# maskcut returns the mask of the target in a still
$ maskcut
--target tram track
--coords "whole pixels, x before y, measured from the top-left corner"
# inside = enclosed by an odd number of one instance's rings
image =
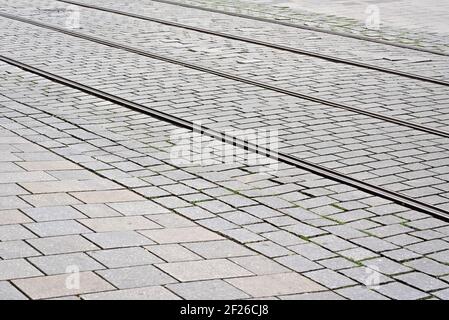
[[[393,75],[404,77],[411,79],[445,86],[449,86],[449,81],[424,76],[416,74],[393,69],[352,60],[324,54],[298,48],[291,47],[268,42],[235,35],[193,26],[147,16],[104,7],[95,5],[88,4],[76,1],[66,0],[55,0],[55,1],[69,4],[91,9],[120,15],[161,24],[173,27],[180,28],[201,33],[220,37],[232,40],[253,44],[291,53],[317,58],[335,63],[340,63]]]
[[[151,0],[151,1],[194,9],[226,15],[257,21],[264,22],[277,25],[281,25],[294,28],[306,30],[338,36],[364,41],[382,44],[426,53],[449,57],[449,53],[428,49],[418,47],[406,44],[396,43],[386,40],[343,32],[334,31],[316,27],[303,25],[299,25],[294,23],[281,21],[260,17],[253,16],[244,14],[205,7],[168,0]]]
[[[302,93],[285,89],[262,82],[246,78],[229,73],[191,63],[163,55],[157,54],[144,50],[93,36],[48,24],[29,19],[16,16],[0,12],[0,16],[9,19],[47,29],[99,44],[137,54],[145,57],[162,61],[188,68],[207,73],[224,78],[236,81],[286,95],[314,102],[364,115],[373,118],[403,126],[427,133],[447,138],[449,138],[449,132],[442,130],[425,126],[408,121],[391,117],[344,104]]]
[[[281,162],[310,172],[329,179],[345,184],[373,195],[381,197],[408,208],[428,214],[438,219],[449,221],[449,212],[393,191],[371,184],[355,179],[331,169],[313,163],[285,153],[280,153],[274,150],[260,146],[243,139],[203,126],[199,127],[195,123],[146,106],[108,93],[35,67],[5,56],[0,55],[0,61],[55,82],[63,85],[127,108],[147,115],[182,128],[208,136],[217,140]]]

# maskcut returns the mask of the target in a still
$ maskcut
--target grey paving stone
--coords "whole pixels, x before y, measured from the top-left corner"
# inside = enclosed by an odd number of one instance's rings
[[[384,274],[389,275],[397,274],[406,272],[411,271],[411,269],[401,264],[387,258],[383,257],[382,257],[377,258],[363,261],[362,263],[369,268],[373,268],[377,271]]]
[[[43,207],[58,206],[66,206],[79,204],[82,203],[73,197],[66,193],[49,193],[47,194],[25,195],[21,197],[29,203],[35,207],[39,208]]]
[[[428,294],[418,290],[411,287],[397,282],[392,283],[384,284],[379,287],[376,291],[390,298],[397,300],[411,300],[422,299],[428,296]]]
[[[165,207],[172,209],[191,206],[190,205],[190,204],[180,198],[173,196],[170,196],[166,197],[161,197],[154,199],[154,201]]]
[[[148,265],[146,266],[140,266],[103,270],[97,272],[109,282],[120,289],[125,289],[149,286],[160,285],[177,282],[173,278],[153,266]]]
[[[65,220],[72,219],[85,218],[85,216],[80,212],[69,206],[55,206],[51,207],[47,207],[31,208],[23,209],[22,211],[31,218],[36,221],[46,221]]]
[[[449,266],[440,263],[430,259],[426,258],[422,258],[420,259],[414,260],[407,262],[403,263],[406,265],[417,270],[430,275],[437,276],[441,276],[447,274],[449,274]]]
[[[338,254],[355,261],[359,261],[376,257],[380,256],[378,254],[371,251],[363,248],[362,247],[358,247],[356,248],[349,249],[347,250],[339,251]]]
[[[383,239],[385,240],[399,246],[403,246],[415,243],[422,241],[422,240],[413,236],[406,234],[403,234],[399,235],[390,237]]]
[[[18,210],[1,210],[0,213],[0,225],[10,225],[26,223],[33,222],[32,220]]]
[[[341,296],[331,291],[324,291],[322,292],[308,293],[289,295],[280,296],[278,297],[282,300],[316,300],[320,301],[327,300],[343,300],[345,299]]]
[[[244,277],[226,280],[228,282],[239,289],[254,297],[267,297],[284,295],[323,291],[325,288],[314,282],[296,273],[283,273],[279,274],[275,274],[249,277]]]
[[[40,253],[23,241],[6,241],[4,242],[0,242],[0,257],[3,259],[8,259],[25,258],[40,255]]]
[[[270,241],[260,241],[262,242],[251,243],[247,244],[247,246],[258,252],[259,252],[271,258],[276,257],[284,256],[287,255],[292,254],[292,252],[284,247]]]
[[[92,257],[103,264],[109,268],[116,268],[134,266],[144,265],[156,263],[163,262],[163,261],[146,250],[139,247],[133,248],[126,248],[103,250],[93,251],[88,254]]]
[[[80,205],[75,205],[74,208],[75,208],[90,218],[97,218],[108,217],[121,216],[121,214],[104,204],[84,204]],[[79,218],[83,218],[81,217],[76,217]]]
[[[250,231],[243,228],[237,228],[239,229],[234,229],[221,231],[221,232],[229,237],[238,241],[239,242],[244,243],[248,243],[260,241],[264,240],[266,239],[262,237],[253,232]]]
[[[357,283],[345,276],[334,271],[327,269],[321,269],[323,270],[318,270],[305,273],[304,275],[321,284],[331,289],[335,289],[352,285]]]
[[[215,279],[221,279],[233,277],[240,277],[252,275],[251,273],[238,265],[228,260],[222,259],[215,259],[211,260],[194,261],[184,262],[178,262],[162,264],[159,264],[158,267],[180,281],[184,282],[187,281],[191,281]]]
[[[88,233],[93,232],[79,223],[73,220],[66,220],[62,221],[55,221],[32,223],[28,224],[25,226],[40,237],[47,237],[68,235]]]
[[[430,276],[423,273],[417,272],[412,272],[405,274],[396,276],[395,278],[401,280],[407,284],[424,291],[429,291],[447,288],[449,285],[442,281]]]
[[[168,214],[159,214],[155,215],[147,216],[147,218],[167,228],[171,228],[192,227],[197,226],[197,224],[179,215],[171,213],[166,213]]]
[[[137,246],[150,245],[154,243],[154,242],[147,238],[141,235],[134,231],[115,231],[111,232],[106,232],[90,234],[85,235],[85,237],[103,249],[120,248]]]
[[[370,288],[378,286],[380,284],[385,283],[392,280],[387,276],[383,275],[380,271],[374,269],[374,265],[372,268],[364,267],[357,267],[349,269],[343,269],[339,271],[339,272],[352,279],[359,282],[365,286]]]
[[[222,239],[222,237],[208,230],[201,227],[188,227],[184,228],[172,228],[140,231],[142,234],[160,244],[190,242],[201,241],[218,240]]]
[[[338,258],[332,258],[319,261],[320,264],[325,267],[332,270],[336,270],[345,269],[357,266],[355,263],[347,259],[340,257],[336,257]]]
[[[71,268],[76,268],[80,271],[89,271],[103,269],[105,267],[83,253],[72,253],[70,254],[65,254],[45,256],[30,258],[29,261],[38,268],[46,274],[49,275],[61,274],[65,273],[70,272]]]
[[[356,287],[352,287],[340,289],[336,291],[339,294],[349,299],[354,300],[389,300],[388,298],[366,287],[362,286],[354,286]]]
[[[318,260],[332,257],[336,256],[336,254],[313,243],[308,243],[295,246],[293,246],[288,248],[299,254],[311,260]]]
[[[203,219],[196,222],[200,225],[212,230],[217,231],[227,230],[237,228],[238,226],[226,220],[219,217],[215,217],[213,218]]]
[[[85,219],[77,220],[87,227],[96,232],[123,231],[128,231],[154,229],[162,228],[161,226],[141,216],[131,216],[129,217],[115,217],[97,218]]]
[[[83,272],[78,274],[79,278],[79,285],[68,286],[67,284],[70,280],[70,274],[48,276],[14,280],[14,284],[33,299],[41,299],[77,295],[86,293],[110,290],[114,289],[111,285],[92,272]]]
[[[248,295],[227,283],[222,280],[208,280],[204,281],[200,281],[184,283],[172,284],[166,285],[169,289],[185,299],[192,300],[210,300],[208,299],[217,300],[242,299],[249,298]]]
[[[0,261],[0,280],[8,280],[20,278],[24,278],[38,276],[43,274],[37,269],[25,260],[23,259],[15,259],[13,260],[4,260]]]
[[[308,271],[320,269],[322,268],[322,266],[318,264],[299,255],[288,255],[290,256],[279,257],[281,258],[276,258],[275,261],[297,272],[302,273]]]
[[[407,225],[414,228],[421,230],[430,229],[432,229],[443,226],[446,226],[446,223],[437,219],[433,218],[425,218],[425,219],[410,221],[412,222],[407,222]]]
[[[135,201],[144,200],[144,198],[128,190],[107,190],[105,191],[91,191],[75,192],[71,193],[73,196],[87,204],[96,203],[119,202],[128,202]]]
[[[262,220],[244,212],[240,211],[232,211],[234,212],[229,212],[220,214],[221,217],[233,223],[241,226],[244,225],[252,224],[262,222]]]
[[[22,226],[17,224],[15,225],[6,225],[0,226],[0,241],[11,241],[16,240],[29,239],[36,238],[36,235],[35,235]]]
[[[270,217],[281,216],[282,214],[281,212],[262,205],[253,205],[255,206],[251,206],[243,208],[242,209],[242,210],[252,215],[261,219],[269,218]]]
[[[306,242],[297,236],[287,232],[283,230],[269,232],[261,234],[264,237],[280,245],[285,246],[289,246],[301,244]]]
[[[324,236],[314,237],[312,241],[324,247],[329,250],[333,251],[337,251],[344,250],[356,247],[357,246],[339,237],[332,235],[326,235]]]
[[[416,252],[420,254],[428,254],[436,252],[445,250],[449,248],[449,243],[443,240],[432,240],[430,241],[425,241],[407,246],[406,248],[412,251]]]
[[[164,208],[156,203],[150,200],[146,200],[144,201],[133,201],[114,203],[107,203],[110,207],[124,215],[128,216],[135,215],[150,215],[166,213],[170,212],[168,209]]]
[[[0,283],[0,300],[28,300],[28,298],[22,293],[12,285],[9,282],[3,281],[1,282]]]
[[[287,272],[289,272],[289,270],[276,262],[270,259],[263,256],[258,255],[256,256],[231,258],[231,260],[249,271],[257,275],[272,274]]]
[[[415,253],[409,250],[405,249],[396,249],[398,250],[386,251],[388,252],[383,252],[383,255],[398,262],[414,259],[421,257],[421,255]]]
[[[211,218],[215,217],[215,215],[204,209],[200,207],[196,206],[195,206],[190,207],[178,208],[174,210],[182,215],[194,220],[200,219]]]
[[[150,286],[152,287],[147,287],[130,289],[118,290],[103,292],[87,294],[82,295],[81,298],[84,300],[179,300],[179,297],[168,290],[161,286]]]
[[[255,255],[256,253],[250,250],[243,246],[229,240],[219,240],[217,241],[210,241],[204,242],[188,243],[184,244],[185,247],[199,255],[207,259],[226,258],[242,256]]]
[[[449,264],[449,250],[444,250],[446,251],[443,251],[429,255],[428,256],[428,257],[444,264]]]
[[[446,289],[438,291],[431,293],[435,296],[441,299],[445,300],[449,300],[449,289]]]
[[[319,228],[314,227],[306,224],[300,223],[299,222],[285,228],[285,229],[299,236],[304,237],[311,237],[321,235],[329,233],[328,232]]]
[[[77,235],[71,235],[67,236],[63,236],[43,238],[33,239],[27,241],[35,248],[41,252],[46,255],[68,253],[86,251],[99,249],[96,245],[82,237]]]
[[[361,246],[362,246],[375,252],[382,252],[382,251],[398,249],[399,247],[391,243],[375,237],[364,237],[366,238],[362,238],[354,239],[353,241]]]
[[[203,258],[198,255],[178,244],[165,244],[161,245],[157,245],[147,246],[145,248],[154,254],[168,262],[192,261],[193,260],[200,260]]]

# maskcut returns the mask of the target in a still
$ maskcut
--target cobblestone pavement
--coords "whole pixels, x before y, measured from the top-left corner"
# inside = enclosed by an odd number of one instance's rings
[[[178,163],[172,154],[186,130],[42,78],[0,62],[0,276],[0,298],[7,299],[240,299],[263,298],[288,299],[449,299],[449,224],[440,220],[320,176],[240,150],[234,162],[223,161],[224,144],[202,137],[210,149],[211,163]],[[221,130],[265,128],[278,131],[280,150],[375,184],[379,184],[448,210],[448,139],[206,74],[3,18],[0,22],[1,54],[150,107]],[[320,93],[332,92],[332,74],[347,72],[348,90],[356,95],[366,84],[354,90],[354,77],[373,81],[374,73],[362,71],[322,62],[322,74],[317,68],[317,61],[192,33],[185,43],[170,39],[183,36],[179,30],[81,8],[83,20],[80,31],[151,50],[238,74],[246,74],[287,87],[295,79],[289,71],[283,76],[280,70],[299,63],[329,87]],[[387,89],[401,97],[404,110],[382,108],[382,112],[441,128],[447,127],[447,93],[438,86],[384,76],[372,85],[373,111]],[[61,25],[63,16],[29,5],[25,11],[25,1],[3,1],[1,10]],[[248,51],[262,61],[257,71],[240,62]],[[319,90],[311,82],[292,85],[308,91]],[[209,55],[193,50],[198,45],[217,50]],[[345,99],[341,89],[330,94],[332,100]],[[393,86],[393,82],[415,91],[414,95]],[[34,1],[33,5],[51,6],[55,1]],[[189,136],[183,145],[193,145],[198,137]],[[273,68],[274,55],[282,56],[281,62]],[[268,79],[274,69],[280,79]],[[156,36],[158,43],[143,44]],[[152,31],[133,38],[148,28]]]
[[[351,1],[347,0],[251,0],[169,0],[168,3],[193,5],[211,9],[292,23],[302,26],[319,28],[325,30],[384,40],[390,42],[416,46],[426,49],[449,53],[448,30],[446,22],[449,16],[447,2],[435,0],[380,0],[376,1],[362,0]],[[368,27],[374,20],[378,14],[379,19],[379,28]]]

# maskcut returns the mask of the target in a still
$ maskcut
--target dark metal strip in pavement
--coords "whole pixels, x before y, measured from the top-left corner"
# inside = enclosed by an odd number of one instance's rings
[[[57,1],[97,10],[121,15],[171,26],[190,30],[216,36],[258,45],[297,54],[305,55],[325,60],[336,63],[341,63],[364,68],[381,72],[409,78],[415,80],[428,82],[439,85],[449,86],[449,82],[444,80],[437,79],[383,67],[356,61],[323,54],[301,49],[286,46],[239,36],[187,25],[169,21],[131,13],[94,5],[81,3],[76,1],[64,0],[55,0]]]
[[[37,26],[72,36],[104,45],[114,48],[127,51],[135,54],[181,66],[233,80],[294,97],[307,100],[337,108],[346,110],[384,121],[411,128],[415,130],[437,135],[442,137],[449,138],[449,132],[437,129],[431,128],[411,122],[368,111],[358,108],[316,97],[284,89],[261,82],[245,78],[228,73],[186,62],[165,56],[156,54],[136,48],[124,45],[114,42],[72,31],[63,28],[32,20],[4,13],[0,13],[0,17],[6,18]]]
[[[10,58],[0,55],[0,61],[4,62],[52,81],[113,103],[144,114],[185,129],[203,134],[218,140],[270,158],[285,163],[321,176],[353,187],[373,195],[381,197],[411,209],[426,213],[434,217],[445,221],[449,221],[449,212],[392,191],[354,179],[331,169],[303,160],[293,156],[275,151],[226,134],[206,127],[199,127],[192,122],[145,106],[113,95],[51,73],[31,66]]]
[[[344,32],[333,31],[311,26],[300,25],[292,23],[280,21],[275,20],[266,18],[258,17],[237,13],[229,12],[221,10],[203,7],[195,5],[180,3],[175,1],[165,0],[152,0],[150,1],[174,5],[183,7],[222,14],[232,16],[258,21],[301,29],[345,37],[365,41],[377,43],[402,48],[438,55],[445,56],[449,56],[449,53],[429,49],[421,48],[405,44],[391,42],[386,40],[378,39],[366,36],[353,34]]]

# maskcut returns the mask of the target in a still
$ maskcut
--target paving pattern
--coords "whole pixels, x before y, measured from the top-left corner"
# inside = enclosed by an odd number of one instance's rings
[[[286,164],[236,149],[232,162],[223,161],[224,144],[202,137],[210,152],[210,162],[180,163],[173,153],[180,135],[188,136],[182,143],[190,146],[199,138],[170,124],[45,79],[0,62],[0,184],[0,298],[5,299],[339,299],[449,299],[449,224],[392,202]],[[381,185],[447,210],[449,201],[448,140],[444,138],[383,121],[303,100],[86,41],[1,17],[1,54],[133,101],[219,130],[264,128],[278,131],[278,149],[371,183]],[[82,8],[82,32],[153,50],[219,69],[276,83],[325,94],[333,89],[313,85],[309,76],[295,84],[293,74],[285,70],[285,80],[280,70],[297,63],[319,77],[325,77],[326,86],[332,87],[332,74],[345,72],[351,92],[357,92],[353,79],[373,81],[372,96],[365,94],[375,110],[389,87],[405,107],[377,110],[439,128],[447,126],[447,94],[442,87],[389,76],[374,78],[375,73],[321,62],[323,70],[316,70],[315,60],[201,35],[187,39],[184,47],[169,39],[180,37],[179,30]],[[60,25],[63,17],[35,7],[51,5],[55,1],[36,1],[25,10],[26,1],[2,1],[2,11]],[[256,69],[239,62],[250,54],[262,62]],[[201,54],[191,49],[198,45],[218,49],[214,54]],[[347,101],[341,89],[329,94],[335,100]],[[165,46],[144,45],[154,36]],[[138,35],[140,30],[155,27],[152,33]],[[396,82],[412,91],[390,87]],[[268,78],[273,69],[280,78]],[[202,154],[202,150],[193,150],[193,156]],[[283,57],[276,65],[274,56]],[[106,27],[97,24],[100,17]]]

